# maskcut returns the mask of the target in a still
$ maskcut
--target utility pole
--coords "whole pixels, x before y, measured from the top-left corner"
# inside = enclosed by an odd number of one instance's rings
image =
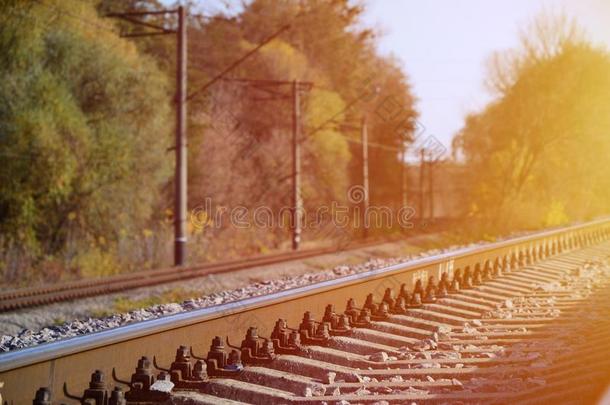
[[[176,129],[175,144],[176,164],[175,170],[174,223],[175,240],[174,249],[174,262],[176,266],[183,266],[186,261],[186,245],[187,239],[186,230],[187,192],[187,144],[186,103],[198,95],[203,93],[246,60],[256,53],[262,48],[290,28],[290,24],[285,24],[255,47],[236,60],[206,83],[191,94],[187,94],[187,23],[184,6],[180,6],[174,10],[163,10],[141,11],[118,13],[109,13],[106,17],[115,17],[146,28],[147,30],[133,33],[121,34],[121,37],[137,37],[172,34],[177,34],[177,57],[176,80]],[[137,19],[152,15],[165,15],[168,14],[177,14],[177,29],[169,29],[164,25],[160,25]]]
[[[362,119],[361,130],[362,161],[362,170],[363,182],[362,184],[364,193],[363,198],[363,211],[362,215],[363,221],[363,237],[366,239],[368,235],[368,229],[367,216],[369,205],[369,177],[368,154],[368,136],[367,119],[365,114]]]
[[[291,208],[291,242],[293,250],[298,250],[301,241],[302,225],[302,200],[300,191],[301,187],[301,145],[304,139],[301,135],[300,118],[300,91],[310,91],[314,83],[294,80],[292,81],[251,79],[243,78],[234,78],[232,79],[223,79],[231,82],[240,83],[255,89],[259,92],[267,93],[268,97],[256,99],[259,101],[265,101],[287,99],[292,99],[292,137],[291,141],[292,151],[292,167],[290,176],[292,189]],[[289,92],[278,92],[277,88],[283,88],[289,86]]]
[[[424,174],[425,168],[425,152],[422,147],[420,150],[420,159],[419,182],[419,216],[421,221],[425,220],[424,209],[424,189],[425,183],[424,185],[425,172]]]
[[[300,193],[300,125],[299,127],[300,115],[299,84],[295,79],[292,84],[293,111],[292,122],[292,163],[293,195],[293,216],[292,249],[298,251],[301,239],[301,213],[302,211]]]
[[[433,168],[434,162],[432,152],[429,152],[428,171],[428,195],[429,193],[428,202],[428,214],[431,221],[435,220],[434,219],[434,185]]]
[[[175,242],[174,247],[174,265],[179,266],[184,265],[186,260],[186,243],[187,239],[186,232],[187,190],[187,145],[186,110],[187,88],[187,36],[185,12],[184,7],[180,6],[174,10],[139,11],[120,13],[108,13],[108,17],[119,18],[134,24],[145,27],[149,30],[133,33],[121,34],[121,37],[138,37],[173,34],[177,34],[176,88],[175,103],[176,103],[175,166],[174,221]],[[177,29],[169,29],[164,26],[137,19],[152,15],[165,15],[174,13],[177,17]]]
[[[186,259],[186,244],[187,240],[186,231],[187,189],[187,139],[186,116],[187,76],[187,37],[185,13],[183,6],[179,6],[177,11],[178,17],[177,42],[176,98],[176,103],[175,166],[175,233],[174,262],[175,266],[184,266]]]
[[[406,156],[405,150],[403,145],[400,153],[401,171],[401,199],[402,207],[407,207],[408,203],[408,192],[407,194],[408,177],[407,166],[405,160],[405,154]]]

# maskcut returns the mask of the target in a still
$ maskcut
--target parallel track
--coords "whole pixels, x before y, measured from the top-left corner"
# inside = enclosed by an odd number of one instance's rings
[[[291,251],[220,262],[210,263],[182,268],[167,268],[123,274],[102,279],[87,279],[55,284],[47,286],[40,286],[10,290],[0,293],[0,313],[23,308],[38,306],[124,291],[139,288],[186,280],[213,274],[240,270],[253,267],[287,262],[295,260],[367,247],[389,242],[389,240],[381,241],[379,240],[304,250],[295,252]]]
[[[212,355],[206,360],[209,379],[199,382],[183,381],[179,378],[194,379],[194,373],[173,371],[175,383],[198,388],[195,392],[176,387],[170,397],[154,403],[303,403],[439,403],[595,403],[610,381],[610,273],[605,262],[610,255],[610,221],[597,222],[454,252],[279,293],[195,311],[0,355],[0,380],[5,382],[4,397],[17,404],[30,403],[38,386],[49,386],[57,403],[62,399],[62,383],[67,382],[70,392],[82,394],[94,369],[102,370],[108,380],[114,366],[119,379],[128,380],[139,356],[155,356],[159,367],[168,367],[175,359],[177,345],[192,346],[193,354],[206,355],[215,336],[226,336],[233,345],[240,343],[250,326],[255,326],[241,351],[244,368],[231,373],[230,366],[215,375]],[[276,356],[267,356],[263,338],[271,336],[277,318],[285,319],[288,326],[301,330],[302,346],[293,348],[288,341],[275,346]],[[350,319],[351,327],[342,329],[339,310],[334,314],[328,303],[342,309],[349,298],[355,298],[357,306],[373,311],[371,323]],[[438,296],[434,300],[399,311],[393,301],[402,284],[405,291],[429,298],[433,290]],[[325,313],[332,328],[308,321],[300,326],[305,310],[319,321]],[[186,349],[180,351],[178,360],[193,365],[195,360]],[[461,287],[443,297],[445,288],[457,287],[458,280]],[[280,328],[278,337],[290,335],[292,330]],[[390,305],[388,315],[382,302]]]

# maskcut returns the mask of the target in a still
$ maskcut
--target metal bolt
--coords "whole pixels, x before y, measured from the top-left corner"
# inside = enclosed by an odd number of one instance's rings
[[[52,405],[51,398],[51,392],[49,388],[47,387],[40,387],[36,392],[35,397],[33,401],[33,405]]]

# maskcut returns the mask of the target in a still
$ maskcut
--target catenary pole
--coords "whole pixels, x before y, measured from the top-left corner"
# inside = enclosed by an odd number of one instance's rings
[[[367,120],[366,115],[362,117],[361,132],[362,159],[363,197],[363,210],[362,214],[363,222],[362,224],[363,228],[363,236],[365,239],[368,235],[368,222],[367,220],[369,204],[369,177],[368,154],[368,135]]]
[[[292,193],[292,209],[293,213],[292,224],[292,249],[298,251],[301,239],[301,213],[302,211],[300,193],[300,124],[299,126],[300,116],[299,82],[295,79],[292,84],[293,111],[292,124],[292,184],[293,188]]]
[[[186,261],[186,245],[187,241],[186,228],[187,194],[187,132],[186,115],[187,75],[187,37],[186,22],[184,9],[181,5],[178,9],[177,49],[176,90],[176,122],[175,145],[175,218],[174,228],[175,233],[174,256],[174,264],[177,266],[183,266]]]

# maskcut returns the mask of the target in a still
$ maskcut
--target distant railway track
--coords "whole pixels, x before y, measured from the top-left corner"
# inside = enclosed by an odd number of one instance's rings
[[[173,267],[122,274],[101,279],[86,279],[44,286],[40,286],[10,290],[0,293],[0,313],[23,308],[32,307],[125,291],[133,289],[180,281],[215,274],[266,265],[275,264],[349,250],[362,248],[389,242],[391,240],[376,240],[372,241],[354,242],[343,245],[284,252],[257,256],[227,261],[209,263],[181,268]]]
[[[64,388],[83,403],[104,404],[165,403],[187,404],[282,403],[413,403],[421,404],[512,403],[595,403],[610,381],[610,274],[606,261],[610,256],[610,220],[599,221],[453,252],[281,292],[156,319],[80,337],[19,350],[0,355],[0,381],[5,381],[4,398],[17,404],[31,403],[39,386],[37,405],[65,402]],[[171,394],[149,389],[170,383],[174,384]]]

